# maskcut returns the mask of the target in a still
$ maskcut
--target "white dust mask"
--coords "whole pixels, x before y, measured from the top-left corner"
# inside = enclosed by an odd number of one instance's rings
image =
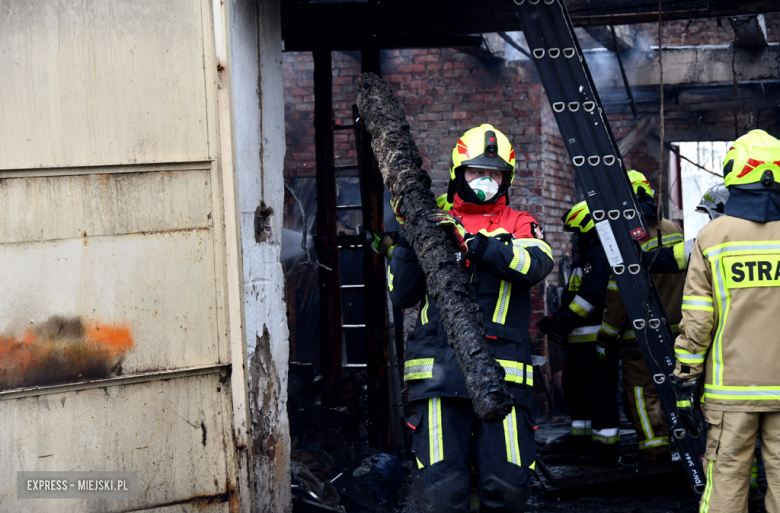
[[[475,193],[478,198],[483,201],[492,199],[497,193],[499,189],[499,185],[490,177],[483,177],[472,180],[469,185]]]

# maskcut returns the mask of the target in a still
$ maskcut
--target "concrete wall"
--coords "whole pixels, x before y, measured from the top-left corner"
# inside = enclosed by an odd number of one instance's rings
[[[284,278],[280,261],[283,201],[284,195],[283,172],[285,149],[281,24],[279,0],[231,0],[232,92],[233,96],[234,142],[243,263],[243,285],[250,409],[255,512],[282,512],[291,510],[289,458],[290,446],[287,412],[288,333],[284,295]]]

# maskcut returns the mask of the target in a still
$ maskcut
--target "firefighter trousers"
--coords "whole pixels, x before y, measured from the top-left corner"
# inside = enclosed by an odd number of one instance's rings
[[[620,419],[617,397],[619,381],[618,374],[618,366],[619,350],[610,348],[606,349],[607,361],[599,359],[595,342],[568,343],[566,350],[566,357],[562,377],[562,386],[569,413],[572,420],[571,435],[593,437],[593,441],[611,445],[618,443],[618,431]],[[586,427],[583,432],[578,421],[589,421],[592,431]]]
[[[534,428],[529,409],[517,405],[502,422],[489,423],[478,420],[469,399],[432,398],[416,402],[417,416],[409,424],[414,428],[413,443],[418,465],[424,469],[424,501],[427,512],[468,513],[470,506],[470,467],[472,462],[479,472],[480,512],[523,512],[530,492],[530,473],[535,466],[536,448],[534,438]]]
[[[628,401],[624,406],[630,409],[626,414],[631,420],[637,433],[640,463],[650,463],[660,461],[668,461],[671,457],[669,432],[664,411],[661,406],[660,400],[639,347],[623,346],[622,351],[623,385]]]
[[[768,489],[765,498],[766,513],[780,513],[780,412],[759,412],[711,411],[704,408],[704,418],[710,425],[707,435],[707,443],[704,464],[707,482],[700,504],[700,513],[748,513],[748,497],[757,436],[760,432],[761,440],[761,455],[765,467]]]

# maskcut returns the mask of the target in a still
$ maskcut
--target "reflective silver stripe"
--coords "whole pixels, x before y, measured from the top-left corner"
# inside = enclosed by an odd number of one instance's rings
[[[605,323],[602,323],[601,328],[601,330],[610,335],[617,336],[619,332],[619,330]]]
[[[443,445],[441,419],[441,410],[440,397],[429,398],[430,438],[429,436],[430,452],[430,464],[432,465],[443,459]]]
[[[651,423],[649,421],[649,417],[645,408],[643,393],[643,387],[639,386],[634,387],[635,391],[636,408],[640,416],[640,420],[643,428],[646,440],[654,438],[654,435]]]
[[[512,263],[509,264],[511,268],[516,271],[521,272],[526,262],[526,256],[527,252],[523,248],[519,247],[514,247],[513,250],[514,257]]]
[[[738,245],[722,247],[713,250],[705,249],[702,253],[709,259],[713,258],[725,252],[755,250],[780,250],[780,244],[761,244],[751,245],[745,244],[747,245]]]
[[[572,303],[576,304],[588,313],[591,313],[596,310],[596,307],[583,298],[579,295],[576,295],[572,301]]]
[[[657,446],[669,445],[669,437],[659,437],[653,439],[640,441],[638,443],[639,450]]]
[[[405,367],[404,372],[405,375],[423,372],[432,372],[433,364],[427,365],[419,365],[415,366]]]
[[[691,300],[685,299],[684,299],[682,304],[684,305],[695,306],[702,306],[713,307],[713,303],[711,299],[708,303],[708,301]]]
[[[720,312],[719,325],[715,337],[715,345],[713,354],[714,380],[714,385],[722,385],[722,364],[720,352],[722,348],[722,344],[721,340],[725,325],[727,310],[726,292],[720,266],[720,259],[714,261],[712,265],[715,269],[716,280],[719,290],[720,295],[719,299]]]
[[[524,376],[524,372],[522,369],[518,369],[513,367],[508,367],[504,366],[503,368],[504,368],[506,375],[511,375],[519,377],[521,379],[521,383]]]
[[[774,396],[780,401],[780,387],[776,388],[745,390],[737,389],[739,390],[729,390],[718,387],[713,387],[705,385],[705,392],[714,395],[739,396],[766,397],[770,397]],[[742,388],[751,388],[749,387],[739,387]]]
[[[569,334],[569,336],[597,334],[603,326],[586,326],[584,327],[576,328],[572,330]]]
[[[504,418],[505,441],[507,448],[507,457],[508,461],[516,465],[520,466],[521,462],[517,432],[517,426],[516,411],[514,407],[513,407],[511,412]]]

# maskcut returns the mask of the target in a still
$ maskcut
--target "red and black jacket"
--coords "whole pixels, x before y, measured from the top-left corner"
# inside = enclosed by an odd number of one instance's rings
[[[508,208],[505,196],[492,205],[478,205],[464,202],[456,195],[450,214],[460,220],[467,231],[475,235],[469,246],[463,271],[469,275],[477,303],[483,310],[487,326],[488,342],[498,361],[505,369],[507,382],[517,404],[531,407],[533,399],[533,376],[530,342],[528,334],[531,311],[530,289],[542,280],[553,268],[552,250],[544,240],[542,228],[530,214]],[[389,266],[389,283],[392,301],[396,307],[409,308],[422,301],[415,329],[408,335],[405,357],[405,378],[410,388],[410,400],[438,397],[468,397],[464,378],[457,364],[454,350],[450,346],[434,300],[428,296],[423,273],[414,252],[402,235]]]

